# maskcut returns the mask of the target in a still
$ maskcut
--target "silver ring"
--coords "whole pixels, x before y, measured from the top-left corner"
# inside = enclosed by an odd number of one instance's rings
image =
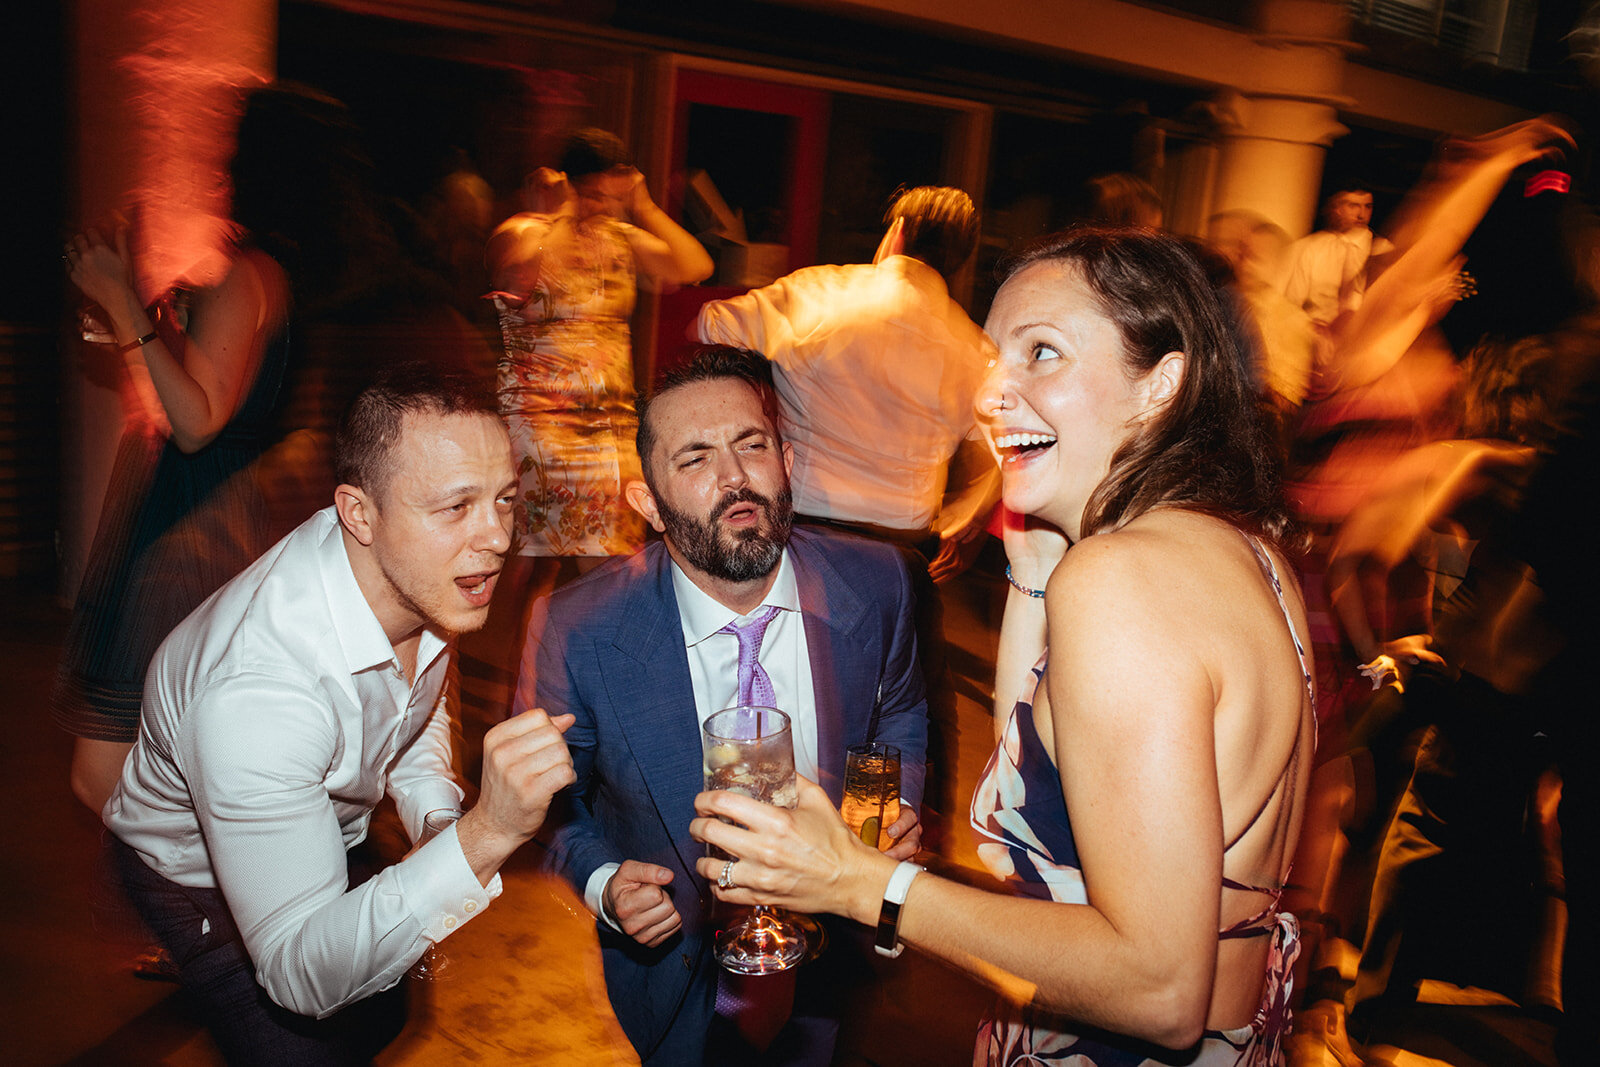
[[[730,890],[736,887],[731,875],[732,869],[737,860],[731,859],[726,861],[717,879],[717,887],[723,890]]]

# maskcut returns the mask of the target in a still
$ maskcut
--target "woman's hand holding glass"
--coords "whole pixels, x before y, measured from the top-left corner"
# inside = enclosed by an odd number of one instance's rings
[[[869,925],[877,922],[885,886],[898,860],[867,845],[849,829],[824,791],[802,776],[798,780],[798,805],[792,809],[779,808],[727,791],[705,791],[696,796],[695,807],[699,816],[690,823],[691,836],[737,857],[731,872],[735,887],[725,890],[716,885],[725,861],[708,857],[697,860],[697,871],[711,883],[718,898],[737,905],[775,905],[794,912],[838,914]]]

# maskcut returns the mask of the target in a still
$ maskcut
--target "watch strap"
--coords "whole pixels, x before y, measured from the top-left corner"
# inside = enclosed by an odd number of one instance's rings
[[[909,861],[902,861],[895,869],[885,889],[879,920],[876,930],[874,948],[877,953],[888,958],[898,958],[905,946],[899,942],[898,929],[901,911],[913,880],[926,869]]]

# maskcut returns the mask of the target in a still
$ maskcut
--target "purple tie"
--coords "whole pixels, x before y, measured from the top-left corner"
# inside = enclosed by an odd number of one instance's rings
[[[739,642],[738,681],[738,704],[743,705],[775,706],[775,692],[769,676],[760,664],[758,658],[765,631],[780,609],[776,606],[768,606],[763,612],[746,623],[731,622],[717,632],[733,634]]]

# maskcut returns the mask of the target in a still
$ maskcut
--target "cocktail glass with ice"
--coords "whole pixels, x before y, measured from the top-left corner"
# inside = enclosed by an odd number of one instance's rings
[[[715,713],[706,720],[702,733],[705,784],[707,789],[734,791],[780,807],[793,808],[797,802],[792,733],[788,716],[773,707],[739,706]],[[790,969],[806,958],[805,934],[783,910],[758,905],[715,934],[714,956],[723,967],[738,974],[765,974]],[[727,856],[714,849],[712,855]]]

